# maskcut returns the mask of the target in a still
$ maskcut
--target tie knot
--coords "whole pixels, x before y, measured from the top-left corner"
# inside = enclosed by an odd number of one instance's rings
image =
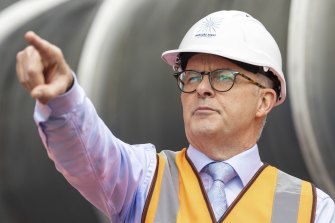
[[[232,179],[237,175],[235,171],[232,166],[226,163],[222,162],[215,162],[208,164],[205,170],[205,172],[209,174],[213,179],[215,181],[219,180],[226,184],[228,182]]]

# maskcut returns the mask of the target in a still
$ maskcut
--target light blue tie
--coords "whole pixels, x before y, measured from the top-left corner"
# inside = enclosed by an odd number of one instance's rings
[[[224,188],[225,188],[225,184],[235,177],[237,175],[235,171],[229,164],[222,162],[214,162],[209,164],[205,167],[204,172],[205,172],[211,176],[213,180],[213,183],[211,187],[207,190],[207,194],[211,204],[213,210],[217,221],[218,221],[227,209],[228,205],[227,204],[226,196]]]

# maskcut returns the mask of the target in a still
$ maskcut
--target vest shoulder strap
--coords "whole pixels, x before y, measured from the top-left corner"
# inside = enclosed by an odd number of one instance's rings
[[[142,222],[148,223],[157,222],[161,223],[182,222],[214,222],[214,215],[211,211],[209,204],[203,196],[207,196],[198,175],[194,173],[193,168],[185,158],[186,149],[178,152],[163,151],[157,155],[158,163],[155,176],[151,185],[142,216]]]
[[[314,222],[316,198],[314,186],[309,182],[301,180],[271,166],[264,166],[245,187],[229,208],[223,217],[221,222],[246,222],[250,223],[267,222],[275,223],[290,222],[306,223],[310,222]]]

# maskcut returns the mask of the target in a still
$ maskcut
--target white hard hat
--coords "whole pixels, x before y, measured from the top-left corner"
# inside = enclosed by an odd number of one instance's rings
[[[166,51],[162,55],[162,59],[171,66],[175,67],[178,53],[186,52],[205,53],[212,54],[253,65],[263,67],[264,71],[271,71],[276,75],[280,82],[280,97],[276,104],[277,105],[281,104],[286,99],[286,84],[282,69],[282,62],[280,50],[275,40],[262,24],[257,20],[245,12],[237,11],[219,11],[210,14],[194,24],[186,34],[180,44],[178,49]]]

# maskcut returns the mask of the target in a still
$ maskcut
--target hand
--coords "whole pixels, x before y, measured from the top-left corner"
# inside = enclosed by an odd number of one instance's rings
[[[72,72],[65,60],[62,51],[56,46],[41,38],[33,32],[30,31],[25,34],[25,38],[30,45],[17,54],[16,70],[19,81],[30,94],[34,98],[45,104],[50,100],[66,92],[68,88],[70,88],[74,80],[73,79]]]

